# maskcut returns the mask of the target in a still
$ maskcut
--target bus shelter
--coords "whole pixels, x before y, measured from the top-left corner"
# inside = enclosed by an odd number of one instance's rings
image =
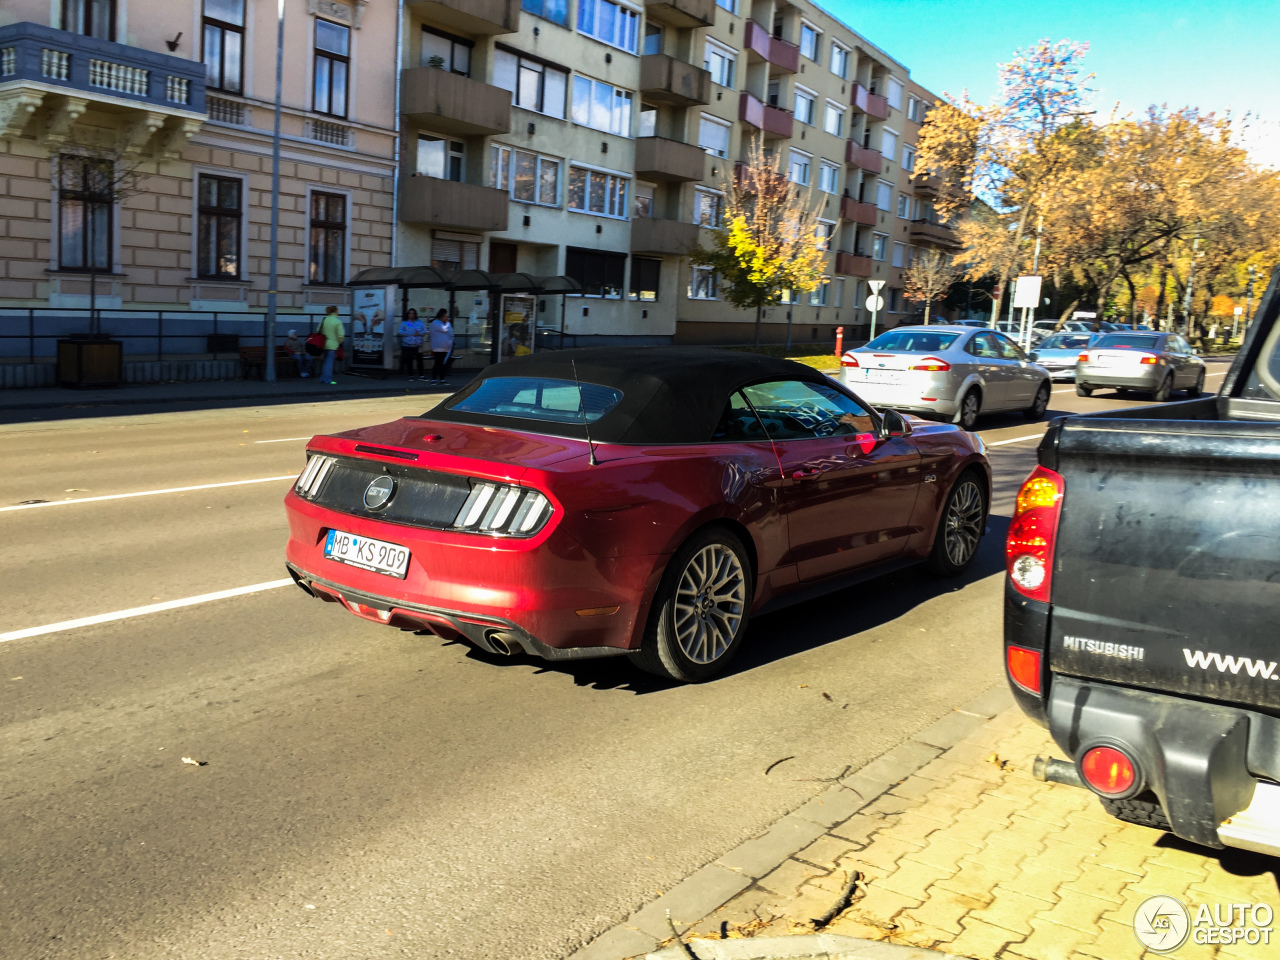
[[[564,296],[581,292],[581,284],[566,276],[541,276],[524,273],[494,273],[478,270],[450,270],[429,266],[368,268],[357,274],[347,285],[353,288],[351,363],[355,366],[392,367],[396,324],[413,306],[427,323],[439,308],[446,307],[455,327],[455,357],[473,357],[481,366],[514,356],[560,346],[564,337]]]

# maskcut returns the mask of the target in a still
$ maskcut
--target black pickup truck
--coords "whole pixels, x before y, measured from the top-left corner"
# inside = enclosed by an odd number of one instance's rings
[[[1070,761],[1038,759],[1038,777],[1092,788],[1112,814],[1211,847],[1231,846],[1280,856],[1280,318],[1280,275],[1277,269],[1219,395],[1155,406],[1064,417],[1053,422],[1038,448],[1038,465],[1021,489],[1008,535],[1004,630],[1006,673],[1021,709],[1048,729]]]

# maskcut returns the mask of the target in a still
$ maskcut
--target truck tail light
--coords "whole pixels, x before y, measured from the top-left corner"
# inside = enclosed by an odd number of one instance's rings
[[[1062,476],[1039,465],[1029,476],[1018,493],[1014,516],[1008,531],[1006,546],[1007,571],[1010,581],[1018,592],[1031,599],[1048,602],[1050,595],[1052,569],[1064,484]]]
[[[1158,357],[1151,355],[1143,355],[1140,359],[1140,364],[1149,365],[1155,365],[1158,361]]]
[[[924,371],[943,372],[951,370],[951,365],[943,359],[934,357],[926,357],[921,359],[918,363],[909,367],[910,370],[917,371]]]
[[[1136,767],[1131,758],[1123,751],[1110,746],[1097,746],[1086,751],[1079,761],[1079,768],[1081,776],[1091,789],[1104,796],[1117,797],[1130,794],[1138,778]]]
[[[1006,664],[1009,675],[1017,685],[1037,695],[1042,694],[1042,655],[1039,651],[1011,645],[1006,648]]]
[[[853,354],[847,354],[842,357],[841,362],[842,367],[858,367],[860,366],[856,358]]]

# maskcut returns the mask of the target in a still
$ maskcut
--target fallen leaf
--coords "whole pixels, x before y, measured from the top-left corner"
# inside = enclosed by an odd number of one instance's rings
[[[820,695],[824,698],[830,702],[834,702],[832,697],[828,693],[824,692]]]
[[[807,684],[803,684],[798,686],[801,689],[807,688],[809,685]]]
[[[68,488],[63,492],[92,492],[87,488]]]
[[[987,762],[997,766],[998,769],[1003,770],[1007,770],[1012,766],[1011,761],[1002,759],[995,753],[993,753],[987,757]]]
[[[10,681],[14,681],[21,680],[24,678],[21,676],[17,676],[16,677],[12,677],[11,676]]]
[[[203,761],[192,758],[192,757],[185,756],[181,758],[183,764],[199,766],[203,766],[208,764],[208,761]]]

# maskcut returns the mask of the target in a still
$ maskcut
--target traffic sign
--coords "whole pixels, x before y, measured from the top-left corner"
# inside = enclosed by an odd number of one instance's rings
[[[884,299],[876,294],[872,294],[865,299],[865,308],[876,314],[883,309],[885,304]]]
[[[885,284],[886,281],[882,280],[868,280],[868,286],[873,294],[878,294]]]

